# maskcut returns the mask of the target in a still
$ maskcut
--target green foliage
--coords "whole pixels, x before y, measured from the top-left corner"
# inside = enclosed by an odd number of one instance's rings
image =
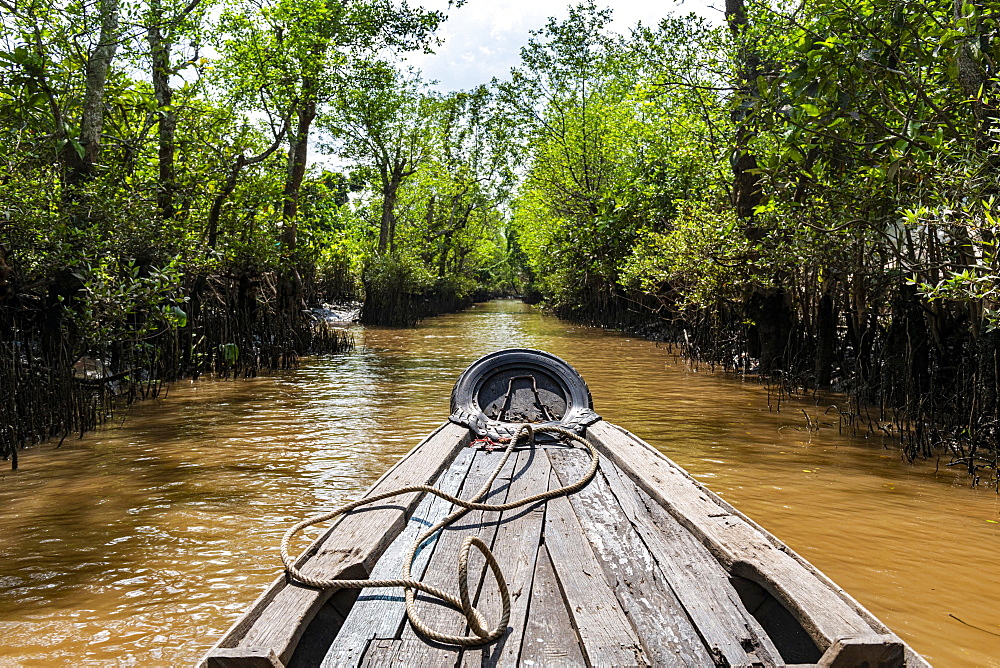
[[[740,239],[738,219],[731,210],[714,210],[697,201],[681,201],[669,232],[645,230],[639,235],[633,254],[623,265],[620,278],[623,285],[669,298],[674,306],[682,310],[690,308],[711,308],[723,301],[737,302],[744,298],[754,284],[766,282],[767,266],[755,266],[750,242]]]
[[[387,63],[375,61],[355,62],[357,88],[341,92],[321,122],[332,138],[330,147],[357,161],[353,175],[365,181],[352,207],[364,252],[366,308],[363,315],[368,323],[403,324],[409,320],[396,314],[400,308],[415,309],[411,316],[418,317],[434,312],[438,307],[422,307],[415,293],[391,308],[383,309],[372,303],[390,278],[411,286],[412,267],[420,266],[433,279],[419,284],[428,302],[447,310],[463,306],[473,295],[516,291],[514,276],[499,276],[496,267],[506,266],[505,207],[515,180],[507,121],[493,91],[486,87],[445,95],[429,92],[414,73],[400,74]],[[378,313],[390,314],[384,322],[373,315]]]
[[[726,27],[678,15],[618,35],[610,29],[611,11],[586,0],[534,32],[509,80],[444,95],[400,65],[399,52],[430,47],[443,14],[391,0],[228,0],[220,4],[162,0],[57,4],[31,1],[0,6],[0,323],[32,340],[26,361],[65,371],[80,354],[110,358],[115,369],[163,364],[231,371],[264,358],[283,365],[310,336],[302,323],[311,301],[363,297],[366,322],[400,326],[488,295],[520,293],[542,298],[561,314],[618,327],[626,314],[675,323],[725,361],[759,359],[760,369],[842,389],[928,424],[947,415],[971,415],[970,407],[933,398],[975,395],[983,418],[960,433],[995,435],[1000,413],[989,331],[1000,325],[997,202],[1000,164],[1000,15],[992,5],[948,0],[745,0],[726,3]],[[772,368],[766,347],[777,340],[783,356]]]
[[[722,103],[710,93],[714,87],[708,68],[709,60],[699,55],[718,39],[717,33],[695,20],[670,19],[654,29],[640,28],[628,39],[605,32],[610,15],[590,3],[574,8],[564,23],[551,21],[523,51],[524,69],[515,72],[511,85],[503,89],[509,102],[530,127],[530,164],[515,207],[515,221],[538,287],[555,307],[569,308],[587,301],[587,294],[616,291],[621,268],[630,262],[636,242],[649,252],[648,235],[671,228],[678,201],[719,197],[719,149],[711,142],[727,121]]]
[[[609,14],[586,1],[533,35],[518,70],[501,90],[521,128],[525,170],[513,206],[514,235],[528,263],[523,276],[559,314],[619,327],[625,312],[655,311],[657,318],[692,334],[692,352],[746,368],[755,357],[762,373],[781,369],[787,381],[824,387],[835,384],[861,402],[871,402],[922,424],[948,425],[949,433],[918,430],[906,444],[907,453],[929,452],[930,441],[946,442],[975,473],[978,442],[995,443],[1000,414],[994,360],[998,324],[997,181],[1000,164],[1000,13],[988,5],[940,0],[811,0],[799,3],[748,0],[726,3],[727,30],[714,30],[691,18],[669,18],[654,28],[640,26],[624,37],[607,32]],[[957,397],[964,395],[978,397],[975,411]]]

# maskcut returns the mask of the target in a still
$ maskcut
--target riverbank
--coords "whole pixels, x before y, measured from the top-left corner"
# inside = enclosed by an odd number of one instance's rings
[[[971,485],[983,484],[994,489],[1000,484],[999,449],[990,411],[997,394],[992,364],[998,339],[995,331],[984,332],[979,343],[948,344],[948,355],[913,354],[912,342],[901,348],[891,338],[900,336],[901,323],[895,316],[873,320],[866,360],[857,356],[857,344],[842,336],[831,343],[830,358],[825,357],[826,371],[821,374],[814,358],[819,339],[804,326],[793,327],[783,334],[788,340],[780,359],[774,358],[765,365],[760,339],[763,331],[737,309],[724,313],[695,309],[672,313],[648,293],[613,294],[594,291],[586,304],[551,308],[556,316],[588,326],[606,328],[674,346],[689,362],[762,383],[768,389],[767,407],[780,406],[787,398],[811,397],[816,401],[827,395],[837,398],[825,406],[838,417],[838,424],[856,434],[879,433],[911,462],[920,458],[965,470]],[[903,357],[920,379],[908,375],[904,383],[894,376]],[[813,423],[806,417],[807,429]]]
[[[254,276],[246,273],[237,276],[192,276],[177,285],[172,308],[135,307],[122,322],[82,306],[68,307],[74,299],[60,300],[44,306],[20,294],[16,300],[0,302],[0,329],[9,334],[0,338],[0,457],[17,470],[22,449],[54,438],[58,443],[93,430],[136,401],[157,398],[169,382],[210,374],[225,377],[252,377],[263,371],[291,368],[303,354],[344,352],[353,348],[353,340],[343,326],[358,316],[350,303],[345,311],[326,310],[302,312],[281,308],[276,277],[270,273]]]

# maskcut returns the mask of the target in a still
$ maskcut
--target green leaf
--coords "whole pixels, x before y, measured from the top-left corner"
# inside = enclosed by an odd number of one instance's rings
[[[70,138],[69,141],[78,155],[81,160],[83,159],[85,154],[85,150],[78,140],[74,138]]]
[[[219,350],[223,357],[224,361],[228,364],[235,364],[239,357],[240,351],[238,345],[233,343],[219,344]]]
[[[822,113],[818,106],[808,103],[804,103],[800,105],[803,110],[809,115],[813,117],[819,117]]]
[[[177,306],[173,306],[172,311],[175,317],[178,327],[186,327],[188,319],[186,312]]]

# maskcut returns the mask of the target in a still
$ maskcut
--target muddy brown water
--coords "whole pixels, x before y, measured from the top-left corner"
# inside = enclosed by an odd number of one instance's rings
[[[186,382],[173,385],[165,399],[136,406],[112,426],[84,437],[25,451],[19,471],[0,474],[0,665],[182,665],[194,663],[279,571],[278,544],[285,529],[296,520],[358,495],[418,440],[447,417],[450,388],[462,369],[483,353],[510,346],[546,349],[572,363],[590,384],[597,412],[649,441],[824,571],[931,661],[941,666],[1000,666],[1000,570],[996,566],[1000,536],[1000,497],[992,490],[971,487],[963,474],[928,461],[909,466],[881,442],[839,435],[837,423],[812,401],[784,402],[779,413],[769,412],[763,386],[691,369],[651,342],[558,321],[518,302],[500,301],[431,320],[413,330],[355,329],[358,351],[338,358],[306,360],[296,371],[251,380]],[[807,430],[802,408],[819,421],[819,431]]]

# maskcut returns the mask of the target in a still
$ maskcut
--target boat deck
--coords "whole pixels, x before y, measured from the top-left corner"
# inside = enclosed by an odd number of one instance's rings
[[[868,665],[875,666],[926,665],[922,659],[818,571],[639,439],[603,421],[586,430],[602,454],[597,475],[582,491],[501,513],[472,510],[422,546],[412,567],[413,577],[457,593],[457,556],[465,536],[476,535],[491,546],[511,591],[511,614],[506,635],[492,644],[467,649],[430,642],[414,630],[406,615],[402,589],[341,590],[332,595],[280,579],[207,657],[202,665],[343,666],[687,665],[691,666]],[[417,535],[452,511],[451,504],[433,495],[408,495],[393,506],[358,512],[342,520],[299,561],[323,576],[396,578]],[[502,457],[502,452],[469,447],[468,430],[447,424],[381,479],[370,493],[430,480],[441,489],[467,499],[480,489]],[[586,449],[557,443],[516,448],[484,501],[498,505],[572,483],[583,475],[591,459]],[[500,594],[480,554],[470,557],[470,590],[491,627],[500,616]],[[443,633],[468,634],[463,615],[418,593],[417,610],[427,625]],[[438,468],[430,458],[448,449],[452,449]]]
[[[471,511],[419,553],[414,575],[432,585],[457,592],[456,559],[463,538],[474,533],[492,547],[512,590],[510,631],[495,644],[463,650],[426,641],[406,618],[401,590],[367,589],[361,592],[324,660],[324,665],[540,665],[557,661],[580,665],[684,664],[706,666],[717,664],[712,655],[726,658],[731,666],[780,662],[780,655],[756,620],[743,607],[724,570],[696,540],[605,458],[595,479],[583,491],[502,513]],[[486,503],[501,504],[572,483],[583,475],[591,459],[585,448],[551,445],[516,450],[493,484]],[[374,577],[396,577],[417,534],[452,510],[450,504],[436,497],[423,500],[404,531],[376,565]],[[445,489],[460,488],[460,496],[467,499],[479,489],[499,462],[502,452],[465,449],[437,483]],[[491,621],[500,618],[500,593],[481,556],[473,553],[469,588],[478,592],[476,605]],[[449,607],[417,595],[419,615],[432,627],[444,633],[467,634],[465,619]],[[700,634],[693,620],[706,629]]]

